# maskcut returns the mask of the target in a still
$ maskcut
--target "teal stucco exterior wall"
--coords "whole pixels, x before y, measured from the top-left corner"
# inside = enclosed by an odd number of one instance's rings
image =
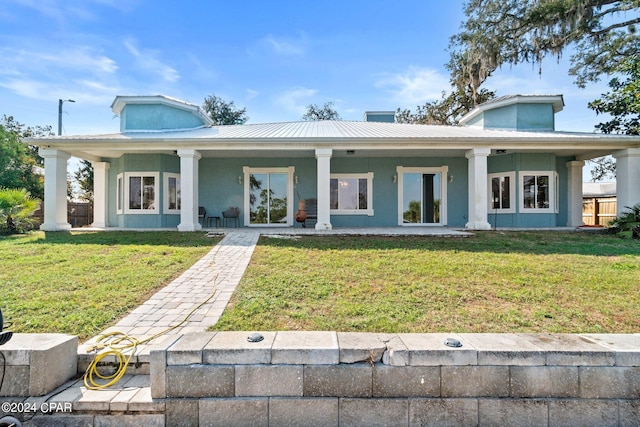
[[[196,128],[205,125],[203,120],[192,112],[161,104],[128,104],[123,109],[121,113],[121,132],[131,131],[154,130],[187,129]]]
[[[488,157],[488,174],[496,173],[515,172],[516,177],[515,182],[516,213],[496,213],[489,209],[489,222],[492,226],[503,227],[528,228],[543,228],[565,226],[567,222],[568,196],[568,173],[566,162],[573,160],[573,157],[557,157],[552,154],[541,153],[525,154],[520,153],[494,156]],[[521,172],[553,172],[557,174],[558,181],[551,184],[556,186],[557,195],[554,201],[557,205],[556,212],[542,213],[522,211],[521,207],[522,189],[520,185]]]
[[[468,221],[468,161],[462,157],[437,158],[415,157],[390,158],[380,157],[333,157],[331,161],[331,173],[344,174],[373,172],[373,216],[363,215],[331,215],[331,222],[334,227],[389,227],[398,225],[398,184],[393,182],[397,166],[426,168],[447,166],[447,226],[463,228]],[[552,153],[491,155],[488,159],[488,173],[514,172],[516,176],[515,183],[516,213],[497,213],[489,211],[488,220],[491,226],[524,228],[565,226],[567,221],[567,191],[568,173],[566,162],[574,159],[569,157],[556,157]],[[181,221],[178,213],[164,214],[164,173],[180,173],[180,158],[173,155],[155,154],[151,155],[129,154],[116,159],[110,159],[108,217],[108,225],[126,228],[176,228]],[[308,157],[256,158],[214,158],[204,157],[199,162],[199,205],[205,207],[208,216],[222,217],[222,212],[230,207],[240,207],[241,226],[244,215],[244,167],[263,168],[294,167],[297,181],[294,185],[294,212],[299,198],[305,199],[317,197],[317,175],[315,158]],[[156,214],[120,214],[116,212],[117,175],[126,172],[158,172],[157,199],[159,208]],[[557,212],[533,213],[520,210],[521,191],[519,178],[522,171],[557,172]],[[242,177],[243,183],[239,183],[238,177]]]
[[[373,202],[374,216],[362,215],[331,215],[331,222],[334,227],[370,227],[397,226],[398,220],[397,216],[398,184],[392,181],[398,165],[409,167],[439,167],[445,165],[449,166],[449,175],[454,175],[454,181],[448,184],[448,225],[454,227],[463,227],[467,220],[467,166],[465,158],[425,158],[340,157],[331,159],[331,173],[374,173],[373,184]],[[244,215],[243,206],[244,184],[238,184],[238,176],[243,176],[243,166],[269,168],[294,166],[298,182],[294,185],[295,211],[299,197],[304,199],[317,197],[317,181],[316,160],[312,158],[259,158],[255,159],[233,158],[202,158],[199,165],[199,180],[200,186],[199,201],[210,216],[221,216],[221,212],[232,206],[239,207],[241,211],[240,216]]]
[[[552,104],[516,104],[484,111],[475,121],[474,119],[473,125],[483,125],[484,129],[503,129],[525,131],[554,131],[554,113]]]
[[[179,158],[175,156],[156,154],[145,155],[141,154],[128,154],[119,158],[106,160],[110,163],[108,189],[109,197],[108,208],[108,225],[125,228],[176,228],[180,221],[180,214],[163,214],[164,198],[164,180],[163,173],[180,173],[180,165]],[[119,174],[126,172],[160,172],[159,181],[156,185],[157,209],[155,214],[118,214],[116,197],[117,193],[117,178]]]

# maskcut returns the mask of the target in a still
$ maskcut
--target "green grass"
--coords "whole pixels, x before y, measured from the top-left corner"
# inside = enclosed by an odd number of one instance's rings
[[[27,235],[0,237],[0,306],[6,319],[13,322],[13,332],[57,332],[78,335],[83,339],[98,333],[146,300],[156,291],[163,287],[205,255],[220,240],[205,237],[204,233],[153,232],[50,233],[37,232]]]
[[[398,332],[570,332],[636,333],[640,331],[640,244],[636,241],[625,241],[609,235],[586,233],[542,232],[482,232],[471,238],[397,237],[304,237],[297,239],[261,238],[248,269],[221,320],[214,328],[218,330],[320,330]]]

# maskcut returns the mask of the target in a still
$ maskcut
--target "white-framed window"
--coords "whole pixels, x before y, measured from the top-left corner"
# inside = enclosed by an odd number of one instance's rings
[[[557,173],[552,171],[521,171],[519,175],[520,201],[520,213],[554,213],[557,209],[557,195],[558,191],[557,186],[558,182]]]
[[[515,172],[503,172],[503,173],[488,174],[489,207],[489,213],[515,213],[516,201],[516,185]]]
[[[181,189],[180,174],[172,173],[164,173],[164,205],[163,209],[165,214],[179,214],[181,209]]]
[[[159,214],[158,203],[159,172],[126,172],[124,175],[125,193],[124,206],[124,213],[129,214]]]
[[[555,179],[555,185],[554,189],[555,191],[555,213],[557,214],[559,213],[560,199],[559,201],[560,187],[560,180],[559,175],[558,173],[554,173]]]
[[[338,215],[365,215],[374,216],[373,204],[372,183],[374,175],[372,172],[361,174],[330,174],[330,213]]]
[[[116,192],[116,206],[117,214],[123,214],[124,210],[124,175],[125,174],[121,173],[117,175]]]

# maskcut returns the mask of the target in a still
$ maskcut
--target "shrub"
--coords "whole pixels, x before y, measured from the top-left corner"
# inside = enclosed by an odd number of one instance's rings
[[[611,230],[619,236],[623,238],[640,239],[640,203],[639,203],[632,207],[624,207],[628,210],[618,216],[611,224]]]
[[[39,207],[40,201],[31,197],[30,193],[24,188],[20,189],[0,188],[0,233],[5,234],[12,234],[23,233],[33,229],[37,220],[32,216]]]

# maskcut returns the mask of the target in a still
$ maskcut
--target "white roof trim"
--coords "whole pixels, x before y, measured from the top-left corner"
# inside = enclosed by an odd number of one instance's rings
[[[485,102],[476,107],[461,118],[459,122],[464,125],[484,111],[491,110],[502,107],[515,104],[530,104],[551,103],[553,106],[554,114],[562,110],[565,104],[562,95],[509,95]]]
[[[119,116],[126,104],[136,105],[145,104],[162,104],[191,112],[203,119],[207,126],[213,126],[214,123],[199,106],[174,98],[163,95],[156,95],[152,96],[116,96],[111,106],[112,111]]]

